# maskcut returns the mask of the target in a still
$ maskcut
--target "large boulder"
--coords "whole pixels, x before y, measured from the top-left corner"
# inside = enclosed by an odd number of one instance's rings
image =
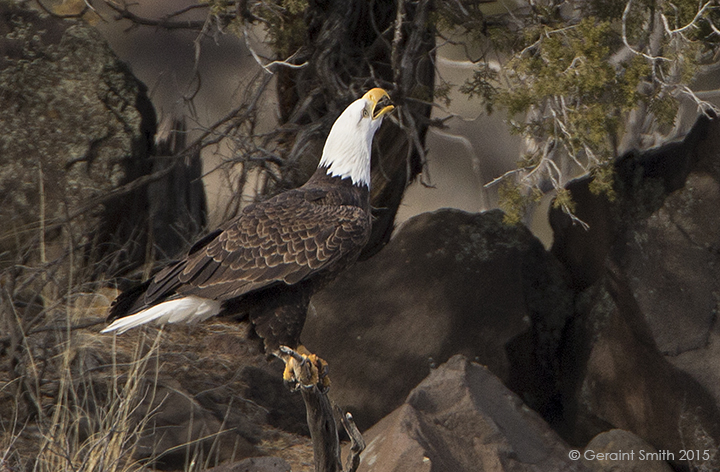
[[[678,451],[690,449],[704,451],[716,450],[720,442],[720,413],[712,396],[688,374],[677,369],[659,352],[627,283],[619,273],[612,273],[578,296],[578,315],[568,328],[564,349],[562,386],[565,424],[559,430],[570,443],[581,448],[595,435],[612,428],[618,428],[633,432],[659,450]],[[713,457],[708,460],[699,459],[693,462],[695,466],[712,470],[716,467],[718,458]],[[679,466],[684,465],[677,454],[672,464]]]
[[[5,223],[0,236],[0,254],[5,250],[14,255],[25,249],[24,242],[37,250],[40,241],[46,245],[48,259],[67,249],[67,240],[88,244],[94,241],[96,249],[115,241],[117,249],[129,239],[141,221],[142,213],[131,209],[144,207],[147,203],[143,194],[137,193],[99,200],[124,184],[147,173],[155,128],[155,114],[146,94],[146,88],[115,55],[96,30],[78,21],[62,21],[3,2],[0,6],[0,120],[3,124],[0,134],[0,219]],[[128,246],[130,253],[144,249],[142,234]],[[91,256],[99,259],[109,252],[104,250]],[[41,228],[45,228],[44,241],[39,236]]]
[[[539,415],[528,408],[487,369],[460,356],[455,356],[436,369],[410,393],[405,403],[364,434],[368,446],[361,457],[360,472],[413,472],[417,471],[456,472],[485,470],[502,471],[587,471],[581,462],[569,459],[570,449]]]
[[[627,278],[629,286],[661,352],[669,356],[676,356],[685,352],[705,347],[715,321],[720,295],[720,215],[720,182],[715,176],[702,172],[691,172],[684,187],[668,195],[661,207],[646,219],[636,221],[624,235],[616,259]]]
[[[581,446],[597,433],[614,426],[631,431],[659,449],[678,451],[682,449],[714,450],[720,442],[719,392],[715,370],[719,362],[717,345],[712,343],[720,290],[720,214],[716,211],[720,200],[720,122],[702,116],[685,139],[642,153],[628,153],[615,163],[615,198],[591,193],[590,178],[581,178],[567,185],[577,205],[575,214],[590,225],[587,230],[573,224],[570,218],[558,211],[550,211],[555,237],[552,252],[570,274],[570,284],[576,293],[576,314],[563,340],[562,392],[564,411],[560,429],[568,440]],[[694,460],[692,467],[718,468],[717,457],[708,460]]]
[[[651,445],[633,433],[618,429],[613,429],[596,436],[588,443],[583,452],[583,463],[594,472],[674,472],[665,459],[676,455],[668,451],[660,452]]]
[[[149,254],[159,259],[177,256],[205,223],[205,203],[199,155],[183,154],[184,159],[171,158],[170,154],[183,150],[185,130],[182,124],[169,125],[159,150],[163,157],[155,156],[156,115],[144,84],[134,77],[127,64],[119,60],[96,29],[81,21],[58,19],[33,10],[26,10],[12,2],[0,2],[0,188],[0,270],[11,264],[29,265],[67,259],[67,253],[72,252],[72,269],[69,261],[51,266],[60,272],[51,275],[62,289],[68,286],[63,280],[71,272],[74,281],[117,275],[139,266]]]
[[[452,209],[419,215],[407,222],[388,245],[376,256],[355,266],[313,298],[314,311],[309,313],[302,338],[308,348],[330,362],[331,397],[353,413],[360,428],[367,428],[401,404],[409,392],[427,375],[434,364],[441,363],[458,353],[482,363],[535,407],[549,404],[556,371],[556,350],[566,318],[572,313],[572,303],[556,263],[526,228],[504,225],[501,211],[472,214]]]
[[[705,346],[714,322],[718,301],[718,285],[720,281],[720,257],[717,250],[720,246],[720,214],[716,211],[720,200],[720,122],[702,116],[683,141],[671,143],[641,154],[631,152],[619,159],[615,166],[615,199],[590,192],[590,177],[571,182],[568,187],[577,206],[576,215],[589,224],[589,229],[581,228],[559,210],[552,210],[550,217],[555,236],[552,252],[566,266],[573,287],[578,293],[602,278],[610,268],[616,268],[623,274],[660,351],[666,355],[673,356]]]

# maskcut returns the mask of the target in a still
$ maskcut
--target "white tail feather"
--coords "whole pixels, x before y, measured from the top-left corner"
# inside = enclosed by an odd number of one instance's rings
[[[202,321],[219,313],[221,306],[221,301],[202,298],[194,296],[189,296],[183,298],[167,301],[151,307],[129,316],[123,317],[118,319],[101,331],[101,333],[105,333],[116,331],[121,334],[130,329],[150,322],[154,322],[158,324],[186,322],[191,323]]]

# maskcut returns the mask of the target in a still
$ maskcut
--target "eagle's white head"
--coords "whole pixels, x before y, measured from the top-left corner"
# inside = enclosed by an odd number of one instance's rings
[[[370,186],[370,162],[373,137],[382,122],[384,115],[393,110],[395,106],[389,105],[378,107],[379,102],[390,99],[387,92],[380,88],[374,88],[348,106],[338,118],[333,125],[326,141],[319,167],[326,167],[328,175],[344,178],[350,177],[353,184],[358,185]]]

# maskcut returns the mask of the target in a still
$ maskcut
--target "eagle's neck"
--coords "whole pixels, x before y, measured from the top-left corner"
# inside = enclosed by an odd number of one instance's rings
[[[374,104],[364,97],[349,105],[337,119],[333,125],[326,140],[319,165],[319,169],[325,169],[327,175],[344,179],[349,179],[355,185],[370,188],[371,174],[371,169],[370,165],[373,137],[383,121],[382,113],[377,119],[370,116],[373,112]]]
[[[364,191],[365,193],[369,192],[369,186],[363,182],[357,183],[350,177],[345,177],[332,175],[328,167],[320,165],[305,185],[318,188],[328,188],[332,187],[349,189],[352,188]]]
[[[370,164],[373,135],[379,123],[373,127],[372,132],[364,133],[352,133],[344,132],[344,122],[339,119],[331,130],[324,147],[318,170],[324,169],[327,175],[344,179],[349,179],[354,185],[370,187],[371,175],[371,168]]]
[[[318,167],[318,171],[324,171],[327,175],[341,179],[349,179],[354,185],[361,186],[370,187],[371,176],[370,159],[370,147],[371,143],[367,143],[359,149],[350,147],[348,143],[338,143],[337,147],[344,147],[340,153],[337,149],[328,149],[327,143]]]
[[[366,211],[370,210],[369,201],[369,186],[363,184],[359,185],[355,184],[348,176],[344,178],[330,175],[325,167],[321,165],[313,175],[303,187],[311,191],[315,189],[322,191],[323,201],[327,204],[348,205],[360,207]]]

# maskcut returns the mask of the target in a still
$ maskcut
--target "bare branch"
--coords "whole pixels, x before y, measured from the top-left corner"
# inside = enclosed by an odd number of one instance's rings
[[[255,50],[250,41],[247,28],[244,24],[243,29],[243,36],[246,46],[256,62],[263,70],[269,74],[275,73],[271,69],[278,67],[287,67],[293,69],[298,69],[306,67],[309,63],[305,62],[299,64],[290,63],[297,54],[297,52],[284,60],[274,60],[266,64],[264,64],[257,52]]]
[[[207,20],[185,20],[183,21],[170,19],[197,8],[208,8],[209,4],[202,4],[194,5],[192,8],[188,7],[159,19],[153,19],[139,16],[129,10],[127,4],[120,6],[111,0],[106,0],[104,3],[118,14],[117,19],[125,19],[129,20],[135,25],[158,27],[169,30],[183,29],[196,30],[201,30],[205,24]]]
[[[504,181],[508,178],[512,176],[516,175],[525,171],[525,168],[519,168],[515,169],[512,169],[497,177],[492,180],[484,185],[485,189],[493,186]]]
[[[355,472],[359,466],[360,462],[360,454],[364,451],[366,444],[354,421],[352,414],[348,412],[344,414],[336,404],[335,409],[338,417],[340,417],[344,428],[351,440],[351,446],[345,466],[346,472]]]
[[[668,35],[681,34],[686,31],[693,28],[697,28],[697,21],[703,17],[710,6],[717,3],[716,0],[709,0],[698,10],[694,18],[686,25],[682,27],[674,29],[670,28],[668,23],[667,18],[663,13],[661,15],[666,32]]]
[[[660,56],[655,56],[649,55],[640,51],[636,49],[630,45],[627,36],[627,22],[632,3],[633,0],[628,0],[622,15],[622,36],[623,44],[633,53],[637,55],[641,56],[650,61],[654,63],[657,61],[662,61],[671,62],[671,60],[667,58]]]

